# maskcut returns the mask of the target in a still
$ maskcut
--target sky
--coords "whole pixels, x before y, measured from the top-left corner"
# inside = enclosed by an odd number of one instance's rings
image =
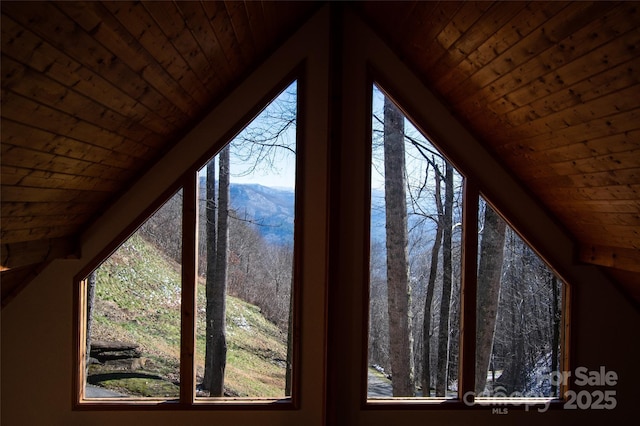
[[[296,110],[297,86],[295,81],[280,94],[250,123],[238,134],[231,143],[230,167],[231,171],[230,179],[232,183],[256,183],[267,187],[294,189],[295,185],[296,161],[294,152],[296,148]],[[206,166],[201,169],[200,174],[205,176]],[[275,145],[275,147],[264,148],[269,145]]]
[[[296,124],[291,125],[281,132],[284,125],[295,119],[295,110],[297,95],[297,85],[295,81],[282,92],[232,141],[231,164],[231,183],[256,183],[264,186],[295,189],[295,154],[288,149],[282,148],[272,148],[267,155],[259,154],[257,146],[266,138],[265,144],[285,145],[294,150],[296,145]],[[384,181],[381,148],[374,145],[374,156],[372,166],[371,182],[373,189],[384,190]],[[425,164],[408,144],[407,149],[407,173],[421,181],[425,168]],[[383,109],[384,93],[374,85],[373,92],[373,112],[378,118],[383,119]],[[405,125],[405,132],[412,137],[419,140],[426,145],[431,145],[407,119]],[[374,129],[381,127],[376,119],[372,118]],[[200,173],[204,175],[205,166]],[[259,141],[257,145],[250,141]]]

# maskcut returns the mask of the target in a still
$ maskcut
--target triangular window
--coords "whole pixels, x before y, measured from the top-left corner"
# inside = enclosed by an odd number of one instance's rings
[[[80,354],[81,402],[124,400],[183,400],[206,402],[243,398],[248,402],[290,401],[293,390],[292,375],[295,343],[293,339],[295,234],[297,155],[297,84],[294,80],[243,129],[196,172],[187,191],[183,188],[166,202],[114,251],[81,280],[82,318]]]

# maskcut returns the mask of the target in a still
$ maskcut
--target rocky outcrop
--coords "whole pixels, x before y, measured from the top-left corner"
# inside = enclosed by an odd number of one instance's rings
[[[142,353],[137,344],[115,341],[95,341],[91,343],[90,356],[91,362],[101,364],[115,370],[135,370],[145,367],[146,359],[142,357]]]

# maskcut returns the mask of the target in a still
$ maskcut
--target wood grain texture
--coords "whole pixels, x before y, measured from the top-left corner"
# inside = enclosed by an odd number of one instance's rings
[[[358,8],[365,17],[461,121],[494,152],[519,180],[526,185],[572,234],[577,243],[623,250],[640,248],[639,216],[640,150],[640,14],[638,2],[486,2],[482,4],[449,2],[423,4],[378,2],[363,2]],[[617,273],[628,287],[640,286],[640,275]],[[629,268],[629,264],[618,262],[617,267]],[[582,261],[601,264],[586,257]]]
[[[121,1],[69,2],[3,2],[1,13],[1,94],[2,238],[15,243],[53,238],[73,238],[102,209],[163,154],[213,106],[310,17],[323,2],[238,1],[174,2]],[[571,233],[578,244],[630,249],[640,247],[638,228],[640,165],[640,11],[638,2],[567,2],[547,1],[481,2],[365,1],[350,5],[382,37],[463,124],[490,149]],[[25,271],[13,277],[32,277]],[[616,274],[626,283],[628,274]]]

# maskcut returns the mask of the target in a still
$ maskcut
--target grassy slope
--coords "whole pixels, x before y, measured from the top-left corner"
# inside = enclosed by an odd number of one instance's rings
[[[94,317],[93,336],[94,340],[116,340],[137,343],[142,351],[142,357],[146,359],[145,367],[125,379],[111,380],[100,380],[97,384],[138,396],[178,396],[180,325],[180,265],[166,258],[153,246],[135,234],[97,270],[96,311]],[[286,346],[286,335],[261,315],[259,308],[233,297],[227,297],[227,341],[228,347],[225,386],[226,392],[231,395],[258,397],[282,397],[284,393]],[[196,360],[197,382],[202,379],[204,352],[204,288],[200,283],[198,290],[198,306]],[[106,373],[100,366],[91,366],[89,381],[106,377],[96,375]]]

